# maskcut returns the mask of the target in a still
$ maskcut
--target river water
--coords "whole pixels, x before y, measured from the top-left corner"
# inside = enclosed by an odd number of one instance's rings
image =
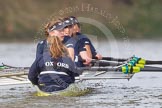
[[[124,79],[114,80],[103,80],[83,81],[84,86],[90,86],[95,89],[90,93],[84,96],[76,97],[61,97],[57,96],[43,97],[37,97],[32,94],[37,90],[30,84],[16,85],[4,86],[0,86],[0,108],[48,108],[46,107],[52,108],[56,107],[60,108],[64,107],[81,108],[119,108],[117,107],[124,108],[145,108],[143,107],[150,108],[162,108],[162,73],[158,73],[154,72],[151,73],[147,72],[142,72],[134,75],[132,79],[128,81]],[[162,44],[160,40],[153,41],[149,40],[142,41],[136,40],[137,41],[132,41],[128,43],[124,41],[102,42],[96,42],[95,45],[99,52],[105,56],[122,57],[126,58],[131,56],[135,54],[137,56],[152,60],[162,60]],[[0,43],[0,63],[2,62],[8,64],[16,66],[30,66],[34,60],[35,56],[36,44],[34,43]]]

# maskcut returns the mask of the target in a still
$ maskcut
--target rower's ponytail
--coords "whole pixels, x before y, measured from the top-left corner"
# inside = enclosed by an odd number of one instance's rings
[[[59,38],[60,37],[54,36],[49,36],[48,39],[49,45],[49,49],[52,57],[55,58],[64,57],[62,56],[68,55],[68,52],[65,46],[64,46]]]
[[[62,43],[62,42],[58,36],[50,36],[49,33],[49,28],[53,27],[53,25],[59,22],[62,22],[62,19],[60,18],[56,20],[52,20],[48,23],[46,25],[44,29],[45,29],[45,34],[47,38],[47,41],[49,45],[49,49],[52,57],[54,58],[58,58],[63,56],[68,55],[68,52],[66,48]]]

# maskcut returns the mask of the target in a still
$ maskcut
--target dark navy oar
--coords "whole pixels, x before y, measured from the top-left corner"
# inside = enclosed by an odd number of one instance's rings
[[[162,62],[161,60],[159,61],[160,60],[155,61],[157,60],[147,60],[133,56],[134,57],[126,58],[128,59],[124,58],[120,58],[106,57],[102,57],[102,60],[112,61],[116,61],[121,62],[131,60],[131,59],[138,60],[138,63],[146,64],[147,65],[160,64],[161,66]],[[96,59],[96,58],[95,57],[95,59]]]

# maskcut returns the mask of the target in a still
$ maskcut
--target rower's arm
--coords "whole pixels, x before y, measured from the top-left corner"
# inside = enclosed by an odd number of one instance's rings
[[[82,41],[84,42],[87,53],[89,58],[94,58],[97,54],[96,50],[92,43],[90,39],[86,38],[83,38]]]
[[[80,57],[81,55],[82,60],[84,60],[86,61],[82,64],[89,65],[90,63],[92,58],[90,58],[86,48],[85,40],[84,42],[83,40],[79,42],[79,47],[78,48]]]
[[[38,58],[41,54],[42,56],[45,46],[47,45],[46,40],[44,40],[40,42],[37,44],[36,54],[36,58]]]
[[[38,85],[38,76],[40,72],[38,64],[38,60],[39,61],[41,56],[39,56],[34,62],[30,68],[29,71],[28,75],[28,79],[33,83],[31,84]]]
[[[85,45],[85,48],[87,52],[87,56],[90,58],[92,58],[92,55],[90,45]]]
[[[84,60],[86,61],[82,64],[89,65],[90,64],[92,59],[88,57],[87,51],[82,51],[79,53],[83,61]]]
[[[91,49],[92,58],[96,58],[100,60],[102,59],[102,55],[98,53],[97,52],[95,48],[91,42],[92,41],[89,41],[90,51]]]
[[[73,62],[74,60],[74,48],[69,47],[68,49],[67,47],[69,55]]]
[[[73,62],[74,60],[74,43],[75,45],[74,39],[71,38],[71,39],[66,42],[65,45],[68,51],[69,55]]]

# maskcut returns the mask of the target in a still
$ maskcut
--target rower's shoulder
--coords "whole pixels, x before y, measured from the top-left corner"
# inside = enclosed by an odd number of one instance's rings
[[[47,40],[45,39],[40,41],[39,41],[37,45],[45,45],[47,42]]]
[[[84,34],[81,33],[77,36],[81,39],[88,39],[89,41],[89,38]]]
[[[75,37],[71,37],[65,42],[68,43],[72,43],[76,41]]]

